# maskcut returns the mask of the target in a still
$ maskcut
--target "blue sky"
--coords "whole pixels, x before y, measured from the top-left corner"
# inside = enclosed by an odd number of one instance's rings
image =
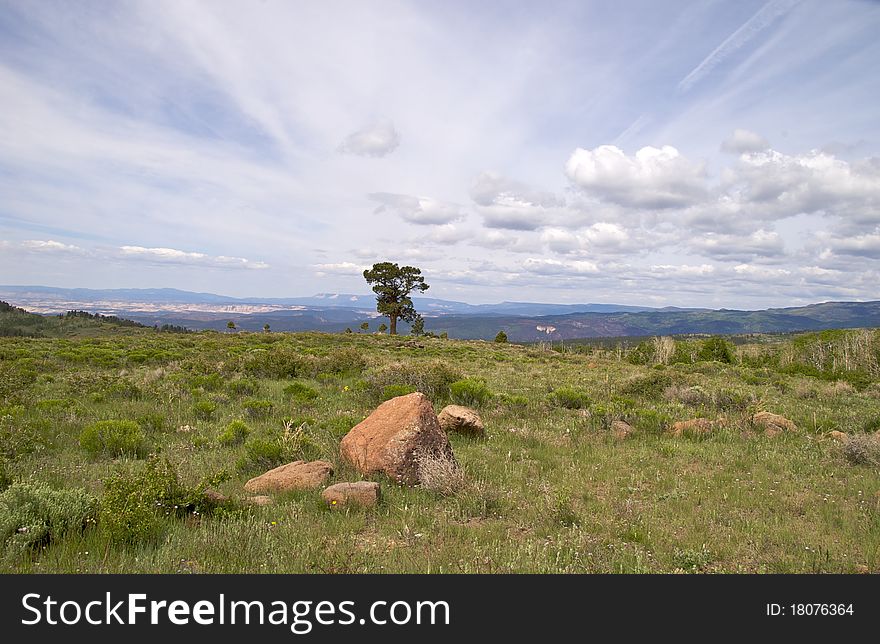
[[[375,261],[395,261],[422,267],[432,296],[475,302],[517,300],[759,308],[840,299],[880,299],[880,3],[867,1],[523,2],[175,2],[5,2],[0,8],[0,283],[95,287],[173,287],[236,295],[283,296],[335,291],[366,292],[360,272]]]

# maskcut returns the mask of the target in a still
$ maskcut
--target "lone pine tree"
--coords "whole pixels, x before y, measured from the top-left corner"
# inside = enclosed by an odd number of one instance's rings
[[[430,286],[424,282],[420,269],[410,266],[399,267],[396,263],[387,262],[375,263],[372,268],[364,271],[363,276],[377,296],[377,311],[390,319],[390,335],[397,335],[396,326],[398,318],[411,323],[418,315],[409,296],[412,291],[424,292]]]

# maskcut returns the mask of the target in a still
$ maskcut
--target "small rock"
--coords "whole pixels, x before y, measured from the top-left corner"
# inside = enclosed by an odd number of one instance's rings
[[[774,437],[785,431],[792,432],[799,431],[794,422],[780,415],[763,411],[757,413],[752,417],[752,421],[757,427],[764,427],[765,435],[769,437]]]
[[[380,483],[365,481],[338,483],[330,486],[322,492],[322,498],[332,507],[339,507],[349,505],[355,505],[365,507],[371,507],[376,505],[380,498]]]
[[[442,429],[446,432],[457,432],[463,434],[477,436],[481,436],[485,434],[484,426],[477,412],[467,407],[456,405],[447,405],[438,415],[438,421]]]
[[[711,420],[704,418],[697,418],[688,420],[676,422],[671,427],[669,431],[674,436],[680,436],[683,434],[689,434],[693,435],[710,433],[713,428],[714,424]]]
[[[419,484],[418,454],[423,453],[442,455],[452,458],[452,449],[447,436],[440,425],[430,400],[422,393],[417,392],[393,398],[381,404],[374,412],[342,438],[340,445],[341,455],[362,474],[367,475],[377,472],[383,472],[397,482],[412,485]]]
[[[245,501],[250,504],[257,506],[265,506],[272,505],[274,502],[272,498],[268,496],[261,495],[257,496],[248,497]]]
[[[193,432],[195,428],[189,425],[182,425],[177,428],[177,432],[180,433],[188,433]]]
[[[618,440],[623,440],[630,436],[634,431],[633,427],[624,421],[620,420],[616,420],[612,422],[610,429],[613,437]]]
[[[841,443],[845,443],[849,440],[849,436],[844,432],[834,430],[828,433],[829,438]]]
[[[211,489],[206,489],[203,495],[205,500],[212,504],[217,505],[223,504],[229,501],[229,498],[221,493]]]
[[[249,492],[283,492],[288,490],[317,488],[323,485],[334,471],[330,463],[323,461],[296,461],[291,463],[275,468],[257,477],[251,479],[245,484],[244,489]]]

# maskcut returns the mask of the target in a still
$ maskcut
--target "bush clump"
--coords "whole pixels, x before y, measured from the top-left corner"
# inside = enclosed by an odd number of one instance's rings
[[[723,338],[719,337],[712,337],[703,341],[697,356],[700,361],[715,361],[730,364],[735,361],[735,352],[732,344]]]
[[[190,514],[210,514],[217,504],[204,494],[207,485],[219,483],[223,475],[202,482],[194,488],[189,488],[180,482],[176,469],[166,458],[152,457],[139,472],[119,471],[104,479],[104,494],[102,498],[98,522],[101,530],[114,544],[137,544],[154,542],[162,536],[168,518]]]
[[[8,555],[14,555],[43,546],[69,532],[82,531],[87,525],[95,523],[98,511],[98,499],[83,489],[56,490],[43,483],[21,482],[13,484],[0,494],[0,538]]]
[[[843,445],[843,452],[846,459],[851,463],[855,465],[869,465],[880,466],[880,439],[873,435],[861,435],[852,435]]]
[[[486,384],[482,379],[467,378],[455,382],[450,385],[450,394],[453,401],[457,404],[468,406],[482,406],[494,396]]]
[[[306,403],[316,399],[319,397],[319,392],[315,389],[303,383],[297,381],[290,383],[283,388],[283,394],[287,397],[302,403]]]
[[[654,400],[659,399],[665,390],[674,384],[673,379],[666,371],[652,371],[647,374],[634,377],[622,385],[619,391],[622,395],[637,396]]]
[[[280,465],[297,460],[313,460],[321,454],[320,447],[308,433],[308,426],[304,423],[295,428],[290,424],[281,435],[266,435],[252,436],[245,444],[245,455],[238,461],[237,466],[240,471],[245,472],[271,469]]]
[[[229,381],[226,385],[226,390],[229,395],[238,397],[247,396],[252,396],[258,392],[259,388],[259,383],[255,380],[247,378],[238,379]]]
[[[241,420],[232,420],[218,436],[218,442],[224,446],[229,446],[239,444],[244,442],[250,433],[249,427]]]
[[[375,399],[384,400],[385,388],[390,385],[401,385],[410,387],[415,391],[421,392],[434,401],[450,396],[450,386],[461,379],[462,375],[443,361],[437,360],[430,361],[388,364],[378,369],[368,376],[365,381],[365,388]]]
[[[569,409],[583,409],[589,407],[591,401],[589,397],[585,392],[569,387],[562,387],[552,392],[548,397],[552,405]]]
[[[199,400],[194,403],[193,408],[193,413],[196,418],[200,420],[211,420],[217,408],[217,404],[210,400]]]
[[[242,408],[249,417],[254,418],[265,418],[269,416],[272,410],[273,406],[272,402],[268,400],[254,399],[247,399],[242,404]]]
[[[416,391],[416,389],[409,385],[393,384],[387,386],[384,388],[382,398],[386,401],[396,397],[407,395]]]
[[[81,432],[79,439],[80,446],[94,456],[105,454],[112,456],[143,456],[146,450],[145,437],[140,425],[136,422],[128,420],[103,420],[88,426]]]

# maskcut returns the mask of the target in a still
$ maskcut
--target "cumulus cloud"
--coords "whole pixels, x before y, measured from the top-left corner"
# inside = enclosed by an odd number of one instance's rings
[[[212,256],[204,253],[184,251],[176,249],[159,247],[151,248],[137,246],[123,246],[118,249],[118,257],[125,259],[143,260],[152,263],[186,265],[228,269],[250,269],[259,270],[269,268],[267,263],[259,261],[253,261],[245,258],[225,256]]]
[[[850,236],[840,236],[825,234],[819,237],[826,244],[822,254],[827,258],[832,255],[849,255],[873,259],[880,259],[880,226],[872,232],[860,235]]]
[[[758,134],[752,131],[744,129],[735,129],[732,135],[722,142],[721,146],[721,150],[728,153],[739,154],[754,152],[759,152],[767,150],[770,146],[768,141]]]
[[[381,120],[373,123],[368,126],[348,135],[339,147],[339,151],[361,156],[376,157],[383,157],[394,151],[400,145],[400,136],[391,121]]]
[[[774,231],[768,231],[763,228],[746,235],[708,233],[691,239],[688,244],[688,248],[697,253],[724,260],[747,261],[756,257],[781,257],[784,253],[784,243],[780,235]]]
[[[853,164],[819,151],[813,151],[804,155],[788,155],[772,150],[759,153],[743,154],[737,166],[725,173],[726,190],[737,198],[748,214],[763,218],[782,218],[804,213],[820,213],[839,216],[847,225],[871,225],[880,222],[880,159],[868,159]]]
[[[380,192],[368,195],[370,199],[381,204],[373,211],[376,213],[391,212],[396,214],[409,223],[420,225],[445,225],[464,218],[464,214],[458,205],[427,197],[419,197],[402,194]]]
[[[550,227],[541,232],[540,239],[551,251],[563,254],[590,251],[611,251],[624,249],[632,238],[629,232],[618,223],[599,222],[579,231],[570,231],[562,228]]]
[[[612,145],[604,145],[591,150],[578,148],[572,153],[565,166],[565,173],[572,182],[587,193],[601,200],[629,207],[653,209],[680,208],[706,200],[707,192],[705,164],[692,162],[681,155],[676,148],[668,145],[658,148],[648,146],[639,150],[632,156],[626,155],[622,149]]]
[[[564,200],[551,193],[534,189],[525,184],[488,171],[477,176],[471,186],[470,194],[476,205],[477,212],[482,215],[484,223],[487,227],[517,230],[535,230],[551,223],[554,210],[564,206]]]

